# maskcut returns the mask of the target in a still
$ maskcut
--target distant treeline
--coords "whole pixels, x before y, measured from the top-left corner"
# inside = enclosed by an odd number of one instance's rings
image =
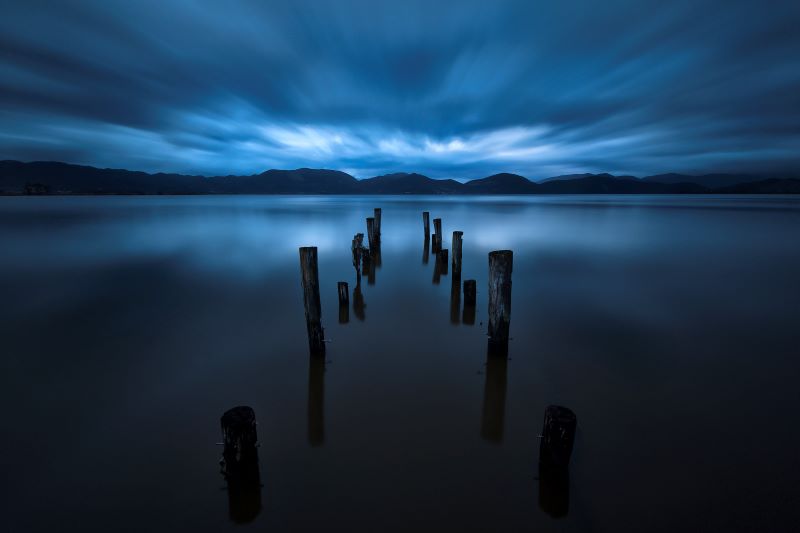
[[[82,195],[235,194],[459,194],[755,194],[800,194],[800,179],[792,177],[773,177],[739,174],[709,174],[697,176],[674,174],[662,174],[642,178],[604,174],[580,174],[559,176],[536,182],[515,174],[502,173],[464,183],[453,180],[438,180],[414,173],[396,173],[360,180],[344,172],[323,169],[269,170],[259,174],[246,176],[216,176],[210,177],[159,173],[155,174],[117,169],[106,169],[55,162],[38,162],[0,161],[0,195],[61,195],[78,194]]]

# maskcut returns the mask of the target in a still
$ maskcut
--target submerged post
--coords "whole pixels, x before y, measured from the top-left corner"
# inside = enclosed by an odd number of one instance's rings
[[[424,227],[424,234],[426,239],[428,239],[430,235],[430,221],[429,212],[425,210],[422,214]]]
[[[572,453],[577,425],[577,418],[574,412],[565,406],[551,405],[546,408],[540,446],[540,464],[550,467],[567,468]]]
[[[373,217],[369,217],[366,219],[367,231],[367,235],[369,247],[372,251],[377,244],[377,240],[375,234],[375,220]]]
[[[305,311],[306,318],[310,352],[312,356],[325,356],[324,332],[321,323],[321,309],[318,272],[317,247],[300,247],[300,258]]]
[[[237,406],[225,412],[220,419],[224,447],[221,463],[221,471],[227,483],[230,519],[237,523],[247,523],[253,521],[261,510],[261,488],[257,449],[257,425],[254,410],[247,406]]]
[[[460,284],[462,264],[462,241],[463,231],[454,231],[452,238],[452,268],[453,284]]]
[[[374,208],[374,222],[376,242],[380,244],[381,236],[381,222],[382,208]]]
[[[553,517],[562,517],[568,515],[569,501],[569,475],[568,470],[569,462],[573,448],[577,425],[577,419],[575,413],[567,407],[551,405],[546,408],[540,446],[539,469],[539,504],[542,509]]]
[[[339,306],[339,324],[345,324],[349,322],[349,291],[348,282],[341,281],[337,283]]]
[[[464,304],[462,320],[464,324],[472,325],[475,323],[476,307],[476,280],[465,280],[463,285],[464,295]]]
[[[511,306],[511,279],[513,259],[513,252],[508,250],[489,252],[488,312],[488,331],[490,351],[498,355],[507,355]]]

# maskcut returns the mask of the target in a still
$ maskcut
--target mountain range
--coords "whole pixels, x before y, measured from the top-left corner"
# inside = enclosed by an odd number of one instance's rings
[[[451,179],[439,180],[415,173],[395,173],[360,180],[344,172],[324,169],[268,170],[259,174],[242,176],[204,176],[161,173],[152,174],[118,169],[103,169],[57,162],[24,162],[7,160],[0,162],[0,194],[10,195],[29,194],[276,194],[598,194],[800,194],[800,179],[794,176],[782,177],[745,174],[709,174],[696,176],[679,174],[660,174],[641,178],[606,174],[577,174],[558,176],[535,182],[517,174],[501,173],[463,183]]]

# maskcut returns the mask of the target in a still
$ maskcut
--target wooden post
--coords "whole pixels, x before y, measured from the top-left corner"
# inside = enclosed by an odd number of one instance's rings
[[[556,405],[551,405],[546,408],[540,446],[540,464],[548,467],[559,468],[567,468],[573,448],[577,424],[577,419],[575,414],[571,409]]]
[[[472,325],[475,323],[476,307],[476,280],[466,280],[463,285],[464,293],[464,306],[462,320],[464,324]]]
[[[438,235],[441,242],[442,232],[442,222],[441,218],[436,218],[433,220],[434,224],[434,231],[435,235]]]
[[[429,212],[425,211],[422,213],[424,229],[424,233],[426,240],[429,238],[430,234],[430,221]]]
[[[312,358],[309,363],[308,400],[308,440],[310,445],[314,447],[324,444],[324,382],[325,362],[323,358]]]
[[[488,312],[488,331],[490,351],[498,355],[507,355],[509,335],[509,330],[511,307],[511,279],[513,260],[513,252],[508,250],[489,252]]]
[[[377,239],[375,233],[375,220],[372,216],[366,219],[367,229],[367,235],[369,247],[371,251],[377,244]]]
[[[221,464],[221,471],[227,483],[229,504],[229,515],[231,520],[237,523],[247,523],[253,521],[261,510],[261,488],[257,449],[257,425],[254,410],[247,406],[237,406],[225,412],[221,418],[221,425],[224,449]]]
[[[573,448],[577,425],[577,418],[573,411],[563,406],[551,405],[546,408],[540,444],[539,471],[539,505],[546,512],[556,518],[566,516],[569,508],[569,475],[568,470],[569,462]]]
[[[452,270],[453,282],[460,285],[462,265],[462,241],[463,231],[454,231],[452,238],[452,249],[453,253],[452,258]],[[459,294],[460,292],[460,286],[459,289]]]
[[[431,238],[431,250],[433,254],[437,255],[438,253],[441,249],[441,238],[438,234],[433,234]]]
[[[337,283],[339,306],[339,324],[345,324],[349,322],[349,293],[348,282],[341,281]]]
[[[325,356],[324,331],[321,322],[321,309],[318,272],[317,247],[300,247],[300,258],[305,311],[306,318],[310,352],[312,356]]]
[[[441,272],[442,275],[448,275],[449,259],[449,254],[448,249],[440,249],[437,255],[437,259],[440,264]]]
[[[374,208],[374,221],[376,242],[380,244],[381,238],[381,222],[382,208]]]

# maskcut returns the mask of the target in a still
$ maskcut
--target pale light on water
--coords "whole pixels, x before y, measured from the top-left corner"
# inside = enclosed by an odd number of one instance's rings
[[[797,384],[800,298],[800,200],[786,197],[204,197],[0,198],[2,369],[4,516],[12,531],[56,531],[65,522],[83,531],[216,531],[243,527],[231,521],[225,484],[217,469],[220,414],[237,404],[253,405],[259,422],[261,509],[247,527],[257,530],[452,531],[569,531],[790,530],[799,524],[797,473],[800,469]],[[567,515],[556,520],[543,507],[536,467],[543,409],[554,403],[570,406],[578,415],[578,434],[570,472]],[[433,285],[434,257],[424,264],[421,211],[443,219],[446,249],[453,230],[464,231],[464,278],[478,280],[477,318],[473,326],[452,319],[449,274]],[[514,249],[510,360],[485,367],[487,252]],[[363,282],[363,321],[351,310],[348,324],[337,322],[336,281],[355,283],[349,244],[375,206],[383,208],[381,264],[374,285]],[[309,365],[297,247],[318,246],[324,328],[330,342],[324,370]]]

